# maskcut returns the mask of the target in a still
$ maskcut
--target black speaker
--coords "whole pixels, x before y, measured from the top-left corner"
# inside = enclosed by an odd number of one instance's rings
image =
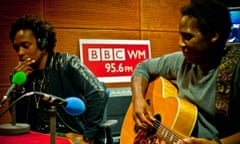
[[[110,96],[107,105],[107,109],[106,111],[107,115],[107,119],[114,119],[118,120],[118,123],[111,128],[113,137],[119,137],[121,132],[121,128],[124,120],[125,115],[128,109],[131,102],[132,97],[131,88],[129,87],[116,87],[112,88],[108,88],[110,92]]]
[[[113,139],[114,144],[119,144],[120,140],[120,137],[121,129],[125,116],[126,113],[131,102],[131,95],[127,96],[124,96],[110,97],[107,105],[107,111],[106,109],[107,116],[107,120],[112,120],[110,119],[118,120],[118,123],[115,125],[111,127],[111,132]]]

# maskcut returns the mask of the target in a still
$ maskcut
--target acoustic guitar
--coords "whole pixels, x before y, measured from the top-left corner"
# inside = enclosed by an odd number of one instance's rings
[[[154,115],[157,120],[153,123],[154,127],[148,130],[144,130],[137,128],[134,121],[132,117],[132,112],[133,108],[132,103],[130,105],[124,119],[121,131],[120,144],[158,144],[171,143],[176,142],[181,139],[190,136],[193,130],[197,117],[197,110],[196,106],[184,100],[177,97],[177,88],[169,81],[161,77],[159,77],[153,81],[149,83],[149,85],[145,97],[146,102],[148,105],[150,110]]]

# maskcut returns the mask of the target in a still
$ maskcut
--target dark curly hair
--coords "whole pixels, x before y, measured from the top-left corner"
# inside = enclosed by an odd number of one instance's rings
[[[201,33],[205,36],[209,34],[216,32],[220,34],[219,35],[218,43],[225,46],[225,44],[231,30],[232,25],[228,9],[224,4],[216,0],[191,0],[191,3],[181,8],[181,12],[182,16],[186,16],[185,15],[193,17],[197,19],[198,21],[198,25]]]
[[[24,16],[19,18],[16,22],[12,24],[11,29],[9,35],[9,37],[12,43],[14,42],[14,38],[16,34],[19,30],[25,29],[29,29],[32,30],[33,33],[36,38],[39,50],[40,49],[42,49],[42,47],[38,45],[43,41],[45,43],[43,48],[47,49],[49,51],[53,51],[54,47],[55,49],[56,41],[56,33],[51,23],[48,22],[40,19],[40,17],[35,15],[26,15]]]

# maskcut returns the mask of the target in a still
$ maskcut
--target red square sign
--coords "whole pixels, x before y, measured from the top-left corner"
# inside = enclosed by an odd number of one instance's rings
[[[82,61],[96,76],[100,81],[108,83],[121,82],[130,82],[131,76],[135,68],[136,64],[142,61],[151,57],[150,44],[150,40],[108,40],[88,39],[79,39],[80,47],[80,56]]]

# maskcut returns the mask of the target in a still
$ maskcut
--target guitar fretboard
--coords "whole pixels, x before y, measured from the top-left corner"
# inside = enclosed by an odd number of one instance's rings
[[[167,143],[171,143],[176,142],[182,139],[183,138],[176,133],[170,129],[166,127],[162,124],[160,124],[157,130],[156,135],[158,136],[162,139]]]

